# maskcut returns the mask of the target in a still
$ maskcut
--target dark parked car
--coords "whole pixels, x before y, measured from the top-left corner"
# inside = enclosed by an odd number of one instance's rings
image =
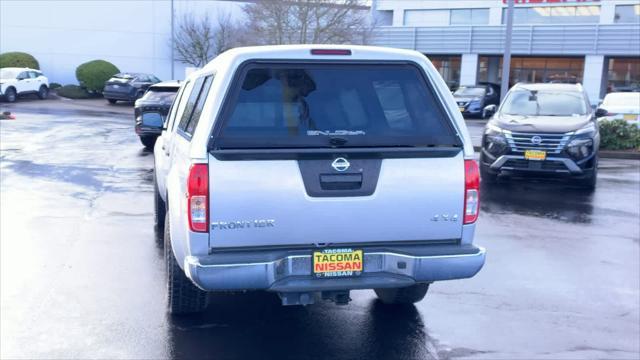
[[[494,183],[499,175],[533,176],[538,177],[546,176],[567,177],[577,184],[590,189],[596,188],[598,153],[600,136],[596,119],[607,112],[603,109],[593,110],[581,84],[517,84],[509,91],[496,113],[496,105],[489,105],[485,111],[495,115],[487,124],[483,135],[480,159],[480,168],[481,178],[484,183]]]
[[[115,75],[106,82],[103,92],[103,96],[112,104],[115,104],[118,100],[127,101],[134,101],[142,97],[146,90],[152,85],[161,82],[156,76],[150,74],[134,73],[120,73]]]
[[[149,149],[153,148],[157,137],[161,134],[164,120],[167,115],[175,97],[180,85],[179,81],[167,81],[158,83],[149,87],[145,94],[135,102],[134,112],[135,124],[135,131],[144,146]]]
[[[483,110],[487,105],[498,105],[500,101],[500,88],[498,85],[490,83],[480,83],[480,85],[466,86],[459,87],[453,94],[455,100],[463,116],[486,118],[486,115]]]

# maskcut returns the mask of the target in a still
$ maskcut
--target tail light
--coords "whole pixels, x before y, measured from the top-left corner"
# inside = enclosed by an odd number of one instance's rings
[[[208,215],[209,193],[208,164],[193,164],[190,169],[187,184],[187,200],[189,224],[191,231],[198,232],[208,232]]]
[[[464,224],[469,224],[473,223],[477,220],[479,213],[479,192],[480,178],[478,165],[475,160],[465,160],[465,192],[464,215]]]

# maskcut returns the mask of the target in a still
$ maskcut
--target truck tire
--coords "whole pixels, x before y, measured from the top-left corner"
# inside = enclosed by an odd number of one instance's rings
[[[166,265],[166,271],[167,289],[168,297],[167,301],[168,311],[173,315],[183,315],[201,312],[207,307],[207,292],[201,290],[194,285],[186,276],[184,272],[178,264],[173,253],[170,236],[170,226],[167,213],[165,219],[164,246],[164,250]]]
[[[47,98],[48,96],[49,90],[47,86],[43,85],[39,88],[38,94],[37,95],[39,99],[43,100]]]
[[[403,288],[388,288],[374,289],[377,296],[384,304],[412,304],[421,301],[426,296],[430,283],[419,283]]]
[[[154,222],[155,228],[158,234],[163,234],[165,223],[166,209],[166,205],[164,201],[161,197],[158,190],[157,183],[155,179],[155,172],[154,174]]]
[[[114,104],[118,101],[115,99],[107,99],[110,105],[111,104]]]
[[[140,140],[144,147],[148,150],[153,150],[157,137],[155,136],[139,136]]]

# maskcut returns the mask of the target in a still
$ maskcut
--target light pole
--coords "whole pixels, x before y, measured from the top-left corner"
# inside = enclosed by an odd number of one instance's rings
[[[510,73],[511,53],[512,32],[513,24],[513,16],[514,0],[507,0],[508,5],[507,9],[506,20],[505,49],[504,50],[503,63],[501,85],[501,100],[504,98],[509,89],[509,79]]]
[[[174,68],[174,62],[175,64],[174,55],[175,42],[174,33],[174,0],[170,0],[171,15],[170,13],[171,21],[171,80],[175,79]]]

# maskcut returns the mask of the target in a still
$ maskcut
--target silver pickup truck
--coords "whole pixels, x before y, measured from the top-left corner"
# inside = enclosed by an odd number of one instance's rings
[[[418,52],[376,47],[301,45],[239,48],[225,52],[183,82],[155,147],[155,209],[157,229],[163,229],[168,287],[168,309],[173,314],[193,313],[205,309],[209,292],[264,290],[278,293],[284,305],[311,304],[319,298],[344,305],[350,301],[350,289],[373,289],[383,303],[413,303],[423,299],[431,282],[473,277],[485,263],[485,249],[472,245],[479,208],[479,173],[468,132],[451,93],[429,60]]]

